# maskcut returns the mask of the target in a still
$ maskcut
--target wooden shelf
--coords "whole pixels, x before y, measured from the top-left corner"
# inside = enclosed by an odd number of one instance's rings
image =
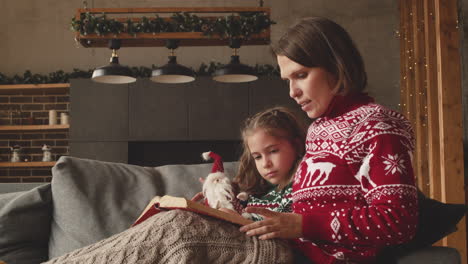
[[[228,46],[229,40],[223,39],[216,35],[207,36],[200,32],[179,32],[149,33],[138,33],[134,36],[128,33],[100,35],[94,34],[82,35],[77,31],[74,38],[84,47],[108,47],[108,43],[110,39],[121,39],[121,47],[165,47],[167,39],[179,39],[179,47],[184,46]],[[263,12],[270,16],[270,8],[264,7],[192,7],[188,8],[178,7],[170,7],[166,8],[102,8],[78,9],[75,18],[80,20],[81,14],[85,13],[98,14],[123,14],[127,15],[138,14],[145,14],[174,13],[181,12],[196,13],[215,14],[224,13],[229,14],[241,12]],[[242,46],[251,45],[266,45],[270,44],[270,27],[263,32],[264,33],[251,35],[249,39],[242,41]],[[119,21],[125,22],[129,16],[122,18],[114,18]],[[218,17],[206,16],[204,18],[215,19]],[[132,18],[133,21],[138,21],[138,18]]]
[[[0,85],[0,94],[9,93],[16,93],[20,91],[40,91],[61,92],[65,92],[69,89],[70,85],[69,83],[56,83],[52,84],[22,84],[4,85]]]
[[[0,85],[0,94],[18,94],[25,91],[28,92],[49,92],[66,93],[69,91],[70,85],[69,83],[50,83],[46,84],[22,84]],[[0,125],[0,132],[6,132],[13,131],[17,132],[32,131],[55,131],[68,130],[71,126],[67,124],[68,125]],[[50,168],[55,165],[56,161],[50,162],[0,162],[0,168]]]
[[[50,162],[0,162],[0,167],[50,167],[54,166],[56,162],[54,161]]]
[[[122,47],[165,47],[167,39],[180,39],[179,46],[228,46],[229,40],[206,36],[204,36],[202,32],[178,32],[174,33],[160,33],[156,34],[148,33],[138,33],[136,37],[127,33],[123,33],[116,35],[109,34],[100,36],[96,34],[83,35],[77,34],[76,38],[83,47],[108,47],[108,41],[111,39],[120,39]],[[270,44],[270,32],[265,32],[261,34],[252,35],[251,39],[242,42],[242,46],[251,45],[266,45]]]
[[[179,12],[198,13],[226,13],[249,12],[261,12],[270,13],[270,7],[157,7],[153,8],[149,7],[145,7],[143,8],[77,8],[77,15],[88,12],[94,14],[100,14],[104,13],[109,14],[119,14],[138,13],[143,14],[148,13],[152,14],[157,13],[175,13]]]
[[[0,126],[0,131],[38,131],[43,130],[47,131],[52,130],[64,130],[69,129],[70,125],[10,125],[6,126]]]

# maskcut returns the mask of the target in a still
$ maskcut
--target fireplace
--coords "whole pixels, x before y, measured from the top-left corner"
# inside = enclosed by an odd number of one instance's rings
[[[173,164],[195,164],[206,163],[201,156],[203,152],[210,151],[218,153],[223,159],[223,161],[237,161],[242,153],[242,145],[241,141],[137,141],[128,143],[128,163],[135,165],[152,167]]]

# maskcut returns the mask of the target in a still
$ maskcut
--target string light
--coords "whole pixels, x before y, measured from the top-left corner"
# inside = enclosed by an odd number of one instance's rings
[[[429,81],[427,69],[429,64],[425,54],[417,54],[416,46],[419,42],[425,32],[425,25],[426,21],[422,18],[422,14],[411,12],[412,6],[404,0],[400,2],[409,5],[407,13],[400,15],[408,17],[405,24],[400,25],[399,31],[397,30],[395,35],[400,38],[400,41],[404,41],[402,47],[404,56],[402,59],[403,73],[401,76],[401,85],[400,90],[402,100],[398,105],[403,113],[406,113],[407,118],[411,121],[416,129],[421,133],[425,134],[422,139],[427,136],[430,121],[428,117],[428,87]],[[428,161],[428,149],[429,145],[426,139],[425,142],[421,141],[417,142],[419,151],[415,153],[415,162],[414,167],[416,173],[425,173],[425,175],[417,175],[419,186],[427,190],[426,186],[431,186],[431,181],[424,171],[428,169],[428,164],[423,162]],[[431,11],[428,16],[433,17],[434,15]],[[422,52],[424,53],[424,46]]]

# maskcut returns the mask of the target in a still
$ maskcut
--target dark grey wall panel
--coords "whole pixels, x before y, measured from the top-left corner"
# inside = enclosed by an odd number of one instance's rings
[[[129,119],[130,128],[129,133],[129,140],[183,140],[188,138],[187,116],[188,108],[187,103],[186,90],[190,88],[190,84],[163,84],[155,83],[147,79],[138,79],[135,84],[130,85],[129,96],[129,102],[130,106]]]
[[[280,105],[285,106],[301,111],[300,107],[297,104],[294,100],[289,97],[289,88],[286,82],[281,80],[279,77],[265,77],[261,76],[257,81],[251,83],[250,90],[250,115],[254,114],[267,108]]]
[[[259,78],[256,82],[251,83],[249,96],[250,98],[250,108],[249,106],[250,116],[258,112],[274,106],[285,106],[289,108],[294,110],[303,121],[308,124],[312,121],[301,109],[299,105],[289,96],[289,88],[286,82],[281,80],[279,77],[272,77],[264,76]]]
[[[128,159],[128,142],[70,142],[70,155],[74,157],[92,159],[112,162],[127,163]]]
[[[188,96],[189,114],[188,123],[189,121],[189,140],[235,140],[240,139],[240,134],[239,130],[241,122],[248,117],[248,105],[249,83],[231,84],[220,83],[212,80],[211,77],[199,77],[192,83],[193,87],[187,91]]]
[[[240,140],[240,126],[247,117],[263,109],[276,105],[286,105],[296,109],[302,113],[297,104],[289,98],[287,85],[277,77],[262,77],[255,82],[239,84],[226,84],[213,81],[210,77],[198,77],[194,82],[186,84],[158,84],[146,79],[138,79],[136,83],[125,85],[107,85],[95,83],[90,80],[72,80],[71,87],[71,115],[70,152],[72,156],[118,162],[128,162],[128,142],[135,141],[218,141]]]
[[[71,141],[126,141],[128,137],[128,85],[102,84],[94,82],[89,79],[71,79],[70,96],[71,122],[70,135]]]

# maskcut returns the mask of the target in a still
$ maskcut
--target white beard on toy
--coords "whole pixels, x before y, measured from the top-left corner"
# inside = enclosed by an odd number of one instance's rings
[[[210,173],[204,181],[203,186],[203,192],[204,196],[207,200],[210,207],[217,209],[221,208],[225,208],[235,210],[232,202],[235,196],[234,195],[231,182],[229,178],[222,172],[213,172],[215,173]]]

